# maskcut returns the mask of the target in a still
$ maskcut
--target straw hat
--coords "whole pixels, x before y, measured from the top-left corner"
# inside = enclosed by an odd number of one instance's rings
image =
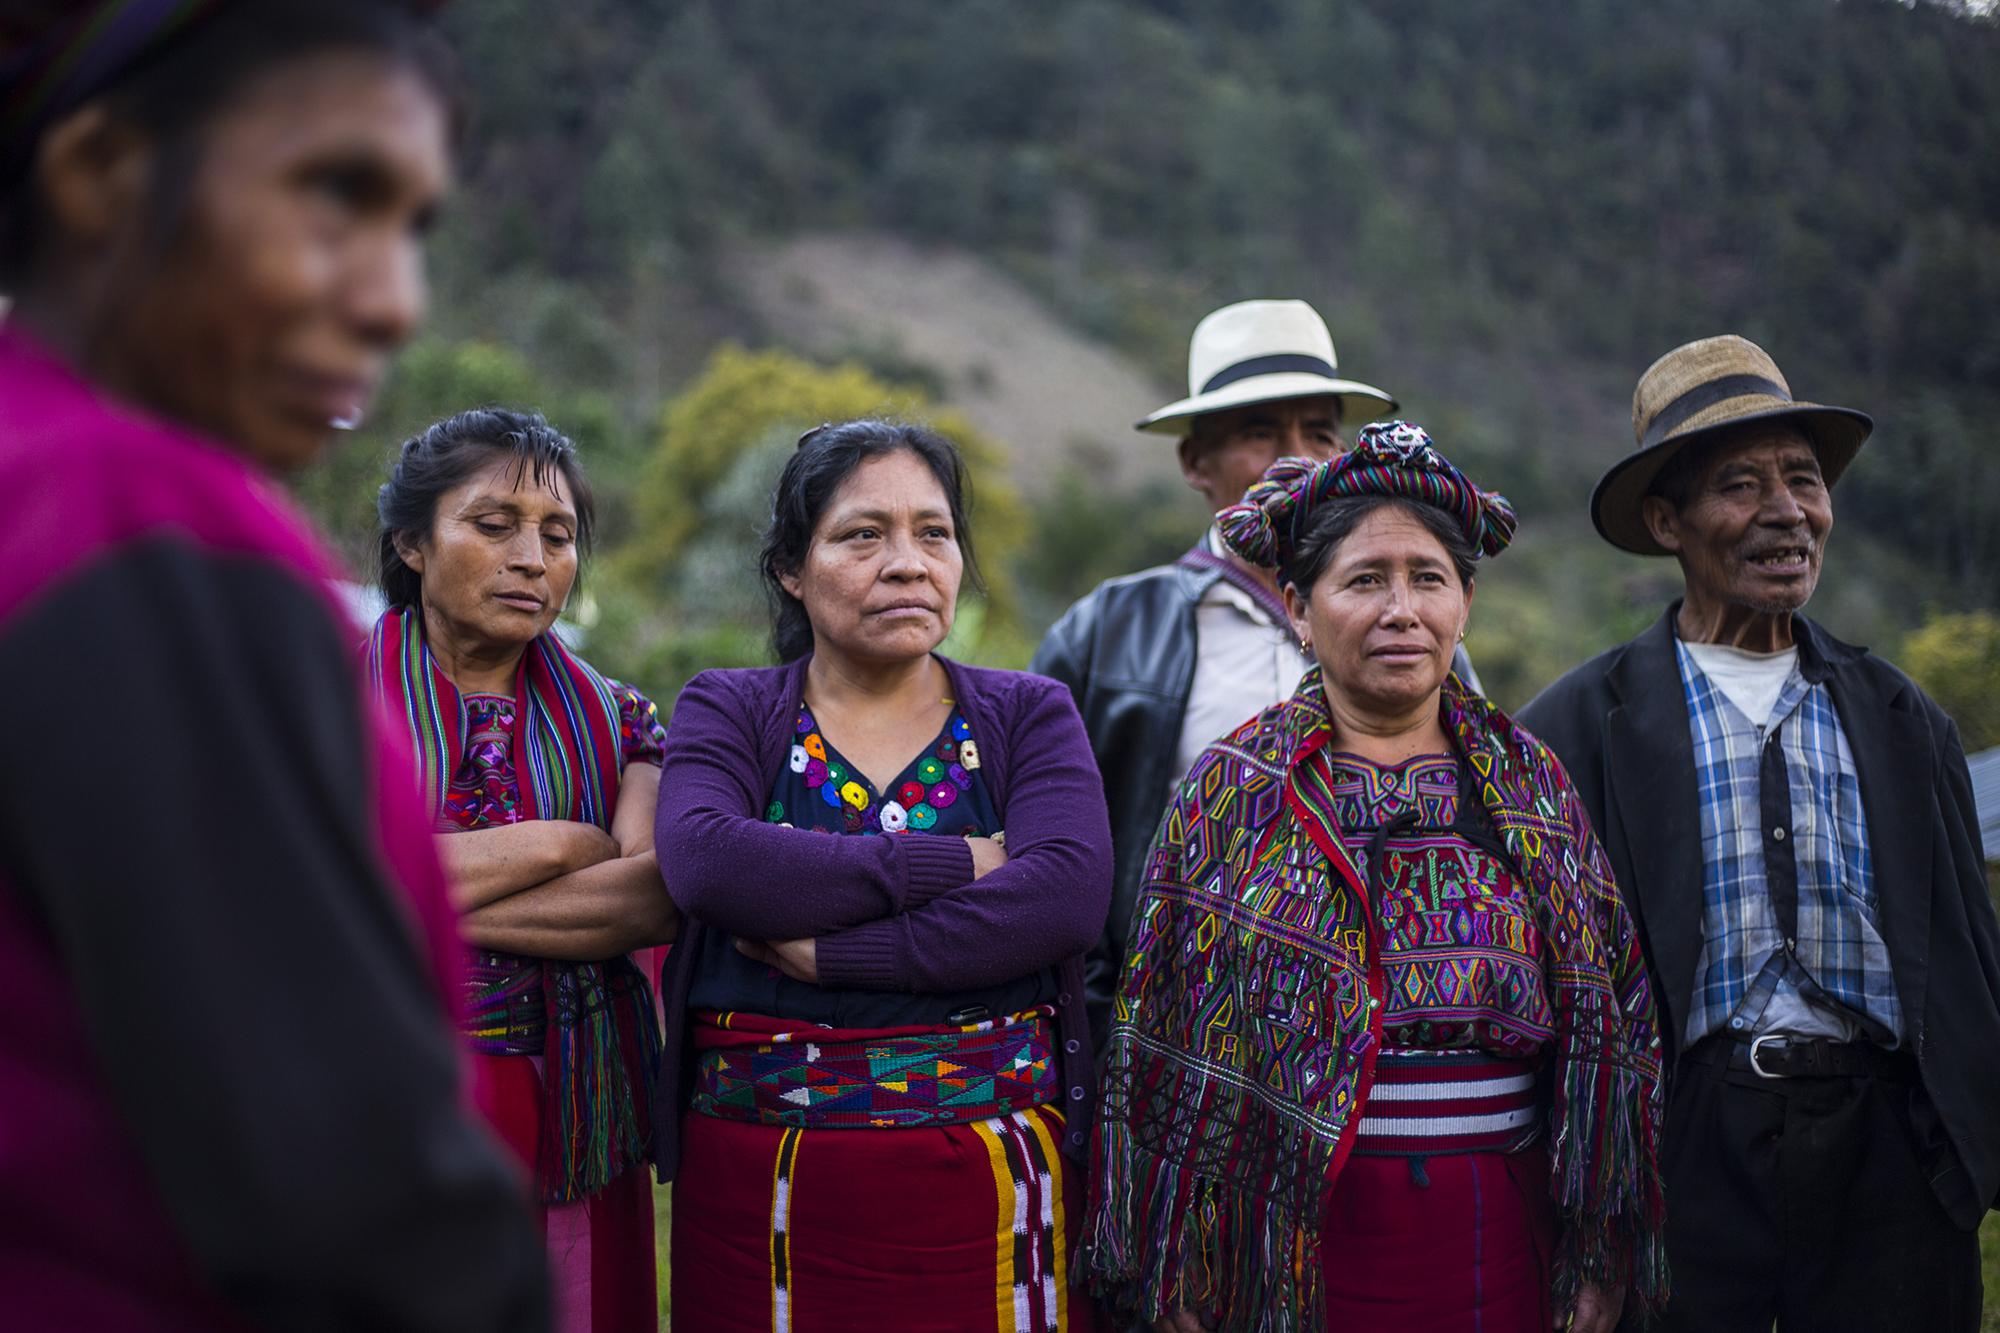
[[[1598,482],[1591,499],[1592,519],[1601,536],[1617,547],[1641,555],[1668,555],[1652,538],[1643,519],[1642,502],[1665,464],[1686,445],[1748,423],[1790,420],[1802,428],[1813,443],[1828,487],[1842,474],[1872,430],[1872,419],[1862,411],[1795,400],[1782,373],[1761,347],[1735,334],[1692,341],[1660,357],[1641,377],[1635,389],[1632,412],[1637,450],[1610,469]]]
[[[1190,420],[1199,415],[1275,400],[1330,395],[1341,399],[1343,424],[1356,425],[1380,418],[1398,407],[1394,398],[1376,387],[1338,377],[1334,345],[1325,323],[1308,303],[1298,300],[1254,300],[1232,304],[1212,312],[1197,325],[1191,338],[1189,357],[1189,396],[1159,409],[1136,424],[1136,430],[1185,436]]]

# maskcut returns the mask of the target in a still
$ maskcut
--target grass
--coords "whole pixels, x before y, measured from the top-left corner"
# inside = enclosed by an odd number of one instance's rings
[[[2000,1333],[2000,1213],[1988,1212],[1980,1230],[1981,1266],[1985,1292],[1985,1302],[1981,1325],[1982,1333]]]
[[[658,1291],[659,1328],[664,1332],[668,1328],[669,1318],[670,1275],[669,1254],[671,1230],[671,1186],[660,1184],[655,1180],[653,1192],[656,1260]],[[1989,1286],[1991,1283],[1991,1259],[1989,1258]]]

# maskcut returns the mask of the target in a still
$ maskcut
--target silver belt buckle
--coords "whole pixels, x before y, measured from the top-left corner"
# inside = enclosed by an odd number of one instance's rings
[[[1750,1044],[1749,1061],[1752,1069],[1758,1076],[1768,1079],[1782,1079],[1790,1076],[1764,1070],[1760,1064],[1759,1057],[1761,1049],[1765,1044],[1788,1039],[1786,1034],[1768,1033],[1754,1037]]]

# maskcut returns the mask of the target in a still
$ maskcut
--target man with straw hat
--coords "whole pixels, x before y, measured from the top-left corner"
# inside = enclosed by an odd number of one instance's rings
[[[1106,581],[1074,605],[1048,631],[1030,667],[1069,685],[1085,722],[1105,785],[1114,839],[1115,873],[1112,906],[1103,937],[1086,962],[1086,980],[1093,1035],[1102,1043],[1145,854],[1174,786],[1208,743],[1291,693],[1312,660],[1295,639],[1271,575],[1227,552],[1212,528],[1177,562]],[[1343,450],[1343,430],[1386,416],[1398,403],[1378,387],[1339,377],[1332,337],[1317,311],[1301,300],[1251,300],[1222,307],[1199,321],[1190,340],[1188,394],[1136,423],[1141,432],[1176,438],[1182,474],[1212,512],[1236,503],[1277,458],[1296,455],[1320,462]],[[1471,680],[1461,651],[1458,668]]]
[[[1864,413],[1797,400],[1769,355],[1733,334],[1692,342],[1665,355],[1640,378],[1632,407],[1638,447],[1603,476],[1591,500],[1596,529],[1620,550],[1677,559],[1686,592],[1641,636],[1570,671],[1519,715],[1569,768],[1647,939],[1670,1075],[1664,1156],[1673,1296],[1663,1319],[1668,1330],[1974,1330],[1981,1288],[1976,1227],[2000,1190],[2000,946],[1965,760],[1954,723],[1902,672],[1799,615],[1817,583],[1834,514],[1830,492],[1873,427]]]

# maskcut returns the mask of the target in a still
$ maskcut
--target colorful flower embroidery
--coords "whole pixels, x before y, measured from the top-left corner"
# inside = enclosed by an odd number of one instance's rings
[[[766,807],[765,818],[770,823],[787,823],[787,802],[826,807],[824,815],[805,814],[799,824],[828,832],[895,834],[935,830],[963,836],[982,836],[983,797],[975,793],[971,770],[977,767],[977,749],[966,721],[955,713],[937,739],[907,767],[889,799],[879,798],[866,778],[840,759],[819,732],[810,712],[802,706],[796,718],[797,742],[789,747],[786,767]],[[807,801],[807,792],[817,796],[817,802]],[[943,814],[958,807],[948,821]]]

